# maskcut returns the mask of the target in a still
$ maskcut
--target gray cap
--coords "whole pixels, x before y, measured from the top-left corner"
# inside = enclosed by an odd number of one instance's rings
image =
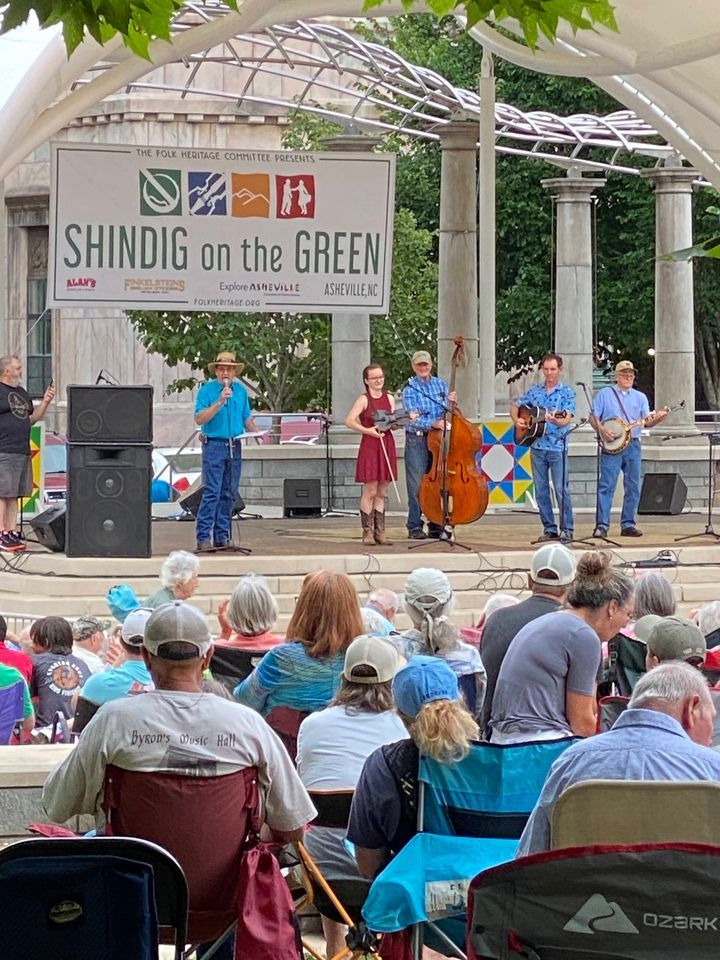
[[[212,641],[205,616],[195,607],[182,601],[176,600],[171,603],[162,605],[154,610],[145,627],[143,646],[152,654],[164,659],[183,660],[192,658],[187,656],[169,656],[167,651],[163,653],[163,647],[167,644],[178,641],[182,641],[192,645],[197,649],[197,657],[203,656],[211,647]]]
[[[571,584],[574,580],[576,575],[576,560],[573,554],[566,548],[560,544],[545,544],[534,553],[531,562],[530,573],[534,583],[553,586],[563,586]]]
[[[419,350],[414,353],[411,360],[412,364],[425,363],[432,364],[432,360],[431,356],[429,352],[423,350]]]
[[[144,607],[138,607],[131,611],[124,620],[121,631],[121,638],[126,644],[141,647],[143,643],[145,628],[150,617],[154,612],[152,608]]]
[[[84,616],[76,619],[72,624],[73,641],[80,642],[87,640],[98,632],[103,632],[106,626],[104,622],[97,618],[92,616]]]
[[[447,604],[453,596],[453,591],[449,580],[445,573],[435,568],[417,568],[408,575],[404,588],[404,595],[405,603],[424,611],[436,610],[440,606]]]
[[[647,643],[649,637],[656,625],[664,619],[660,615],[648,614],[638,619],[632,628],[636,638],[642,642]]]
[[[376,684],[390,681],[400,667],[402,662],[399,653],[391,641],[383,637],[368,635],[361,635],[353,640],[346,650],[344,662],[343,675],[350,682],[362,684]],[[372,667],[375,672],[375,676],[358,676],[353,673],[359,667]]]
[[[672,616],[663,618],[660,623],[656,624],[647,639],[647,646],[648,652],[658,658],[660,662],[672,660],[682,660],[686,661],[697,660],[701,665],[704,661],[707,653],[706,641],[702,632],[695,623],[687,619]]]

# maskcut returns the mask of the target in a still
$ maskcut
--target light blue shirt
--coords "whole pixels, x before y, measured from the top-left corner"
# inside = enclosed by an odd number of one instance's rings
[[[600,421],[604,421],[610,418],[618,418],[627,422],[631,422],[648,416],[650,412],[647,396],[634,388],[624,391],[616,385],[613,387],[609,386],[600,390],[593,402],[593,412]],[[640,437],[642,426],[638,426],[632,429],[632,438]],[[618,398],[620,394],[625,411],[621,407]]]
[[[408,413],[419,412],[419,418],[405,427],[406,431],[422,430],[426,432],[431,429],[433,423],[444,416],[448,405],[448,387],[444,380],[437,377],[432,376],[426,381],[415,375],[402,390],[403,406]]]
[[[693,743],[675,718],[653,710],[627,709],[609,732],[591,737],[568,748],[553,764],[540,797],[522,835],[517,856],[523,856],[550,849],[550,827],[555,800],[572,784],[594,779],[658,781],[720,781],[720,755],[709,748]]]
[[[306,648],[301,642],[288,642],[277,646],[267,652],[252,673],[234,689],[234,697],[241,703],[266,716],[276,707],[285,707],[310,712],[326,707],[339,687],[345,655],[343,650],[331,658],[310,657]]]
[[[574,415],[576,407],[576,399],[574,389],[560,382],[551,391],[547,390],[544,383],[534,385],[514,403],[518,406],[536,405],[551,412],[559,412],[564,411]],[[543,435],[532,444],[534,450],[561,450],[563,446],[563,437],[570,428],[570,424],[562,427],[547,421]]]
[[[144,662],[135,660],[128,660],[116,668],[92,675],[83,686],[81,694],[84,698],[96,704],[101,705],[110,701],[132,695],[146,692],[155,688],[151,676]]]
[[[211,419],[201,426],[201,432],[207,437],[226,439],[237,436],[245,431],[245,425],[252,415],[247,391],[242,384],[235,380],[230,383],[233,394]],[[223,385],[216,379],[207,382],[199,389],[196,400],[195,409],[195,415],[217,402],[223,389]]]

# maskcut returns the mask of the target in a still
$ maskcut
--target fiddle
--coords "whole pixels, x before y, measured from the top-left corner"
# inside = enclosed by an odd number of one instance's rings
[[[452,403],[450,409],[450,424],[444,419],[442,428],[433,428],[428,434],[427,445],[432,457],[431,465],[421,482],[418,498],[421,510],[430,522],[444,526],[452,526],[470,523],[480,518],[486,511],[489,496],[486,477],[477,469],[476,454],[480,449],[482,440],[480,430],[463,416],[456,403]],[[451,394],[455,388],[456,371],[464,356],[464,339],[459,336],[454,338],[455,348],[451,361],[452,370],[449,388]]]

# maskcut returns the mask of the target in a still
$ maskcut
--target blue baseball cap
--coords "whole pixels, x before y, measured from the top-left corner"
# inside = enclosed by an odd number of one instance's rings
[[[418,655],[413,657],[408,664],[395,675],[392,684],[392,691],[398,711],[411,718],[415,718],[425,704],[439,700],[459,700],[459,689],[456,675],[442,658]]]

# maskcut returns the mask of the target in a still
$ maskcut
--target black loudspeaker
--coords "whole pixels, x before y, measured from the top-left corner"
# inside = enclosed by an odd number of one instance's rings
[[[177,501],[178,505],[186,512],[196,518],[204,490],[204,484],[199,476],[193,483]],[[235,516],[243,511],[246,505],[242,497],[238,493],[233,506],[232,516]]]
[[[66,518],[66,508],[64,503],[52,507],[34,517],[30,518],[29,523],[39,542],[48,549],[55,552],[62,552],[65,548]]]
[[[649,473],[644,476],[638,510],[638,514],[651,515],[676,515],[681,513],[685,505],[687,497],[687,487],[678,473]]]
[[[321,515],[321,484],[318,478],[304,479],[297,479],[285,478],[283,486],[283,517],[313,517]]]
[[[147,446],[111,447],[70,444],[68,449],[67,517],[66,554],[72,557],[151,557],[151,512],[152,448]]]
[[[68,409],[67,414],[67,439],[68,443],[111,444],[127,445],[136,443],[152,444],[152,417],[153,387],[148,385],[68,385],[67,390]]]

